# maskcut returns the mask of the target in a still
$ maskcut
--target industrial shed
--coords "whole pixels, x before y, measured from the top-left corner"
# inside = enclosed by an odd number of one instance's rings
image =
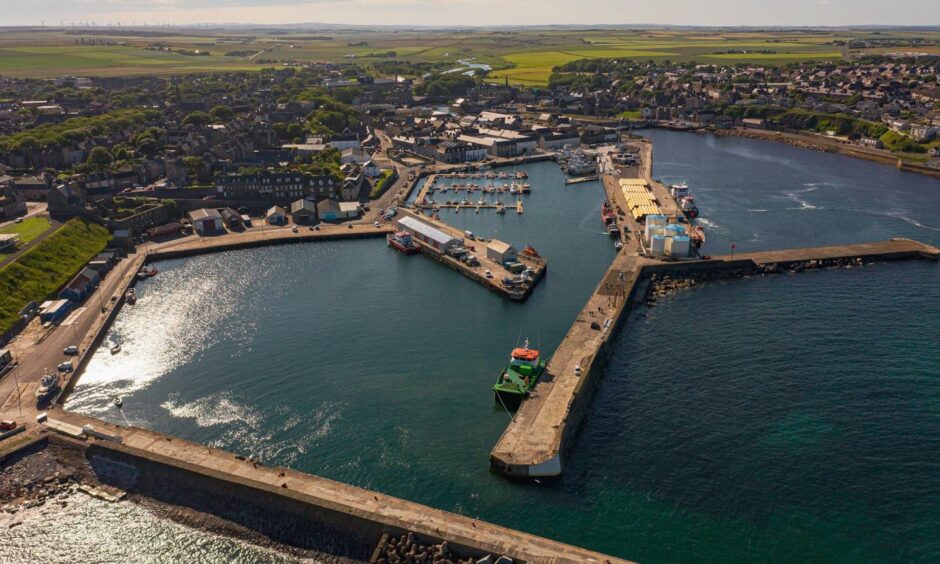
[[[294,223],[302,225],[315,225],[318,221],[317,208],[315,203],[305,199],[300,199],[291,203],[291,216]]]
[[[399,229],[408,232],[417,240],[429,246],[442,253],[446,253],[450,249],[458,247],[462,244],[461,240],[415,218],[406,216],[397,221]]]
[[[217,209],[207,208],[201,208],[188,213],[188,216],[195,232],[201,235],[209,233],[215,233],[223,230],[223,220],[221,215]]]
[[[486,253],[486,257],[491,260],[500,264],[504,264],[508,262],[513,262],[517,260],[517,251],[511,244],[494,239],[487,244]]]

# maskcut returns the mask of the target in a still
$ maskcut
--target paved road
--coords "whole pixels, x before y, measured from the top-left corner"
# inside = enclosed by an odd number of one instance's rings
[[[99,288],[83,303],[69,314],[63,322],[43,332],[37,343],[36,325],[32,325],[7,345],[19,366],[0,380],[0,418],[13,417],[23,421],[34,418],[37,411],[34,393],[36,384],[47,368],[54,371],[59,363],[69,359],[76,361],[76,357],[68,357],[62,352],[64,348],[80,343],[83,336],[87,335],[95,322],[100,322],[104,316],[101,312],[102,305],[109,309],[114,305],[110,298],[115,292],[124,277],[130,276],[129,264],[138,256],[133,254],[123,260],[107,275]],[[22,406],[17,403],[17,381],[22,393]],[[38,325],[38,318],[31,322]],[[87,344],[82,347],[83,353]]]

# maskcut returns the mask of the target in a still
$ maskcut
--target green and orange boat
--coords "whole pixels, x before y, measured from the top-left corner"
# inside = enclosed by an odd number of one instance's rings
[[[500,374],[496,383],[493,387],[495,394],[496,402],[502,405],[509,410],[515,410],[535,387],[546,366],[546,362],[541,358],[538,350],[530,349],[528,340],[526,340],[524,346],[515,348],[512,352],[509,364]]]

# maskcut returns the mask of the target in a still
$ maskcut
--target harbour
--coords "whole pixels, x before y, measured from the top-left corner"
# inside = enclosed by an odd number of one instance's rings
[[[596,202],[594,206],[592,206],[592,211],[590,215],[590,220],[592,223],[596,223]],[[473,213],[469,216],[468,217],[471,222],[472,221],[487,221],[482,218],[479,219],[479,220],[473,217]],[[503,345],[500,349],[505,350],[507,349],[506,343],[503,343]],[[488,383],[491,383],[492,378],[492,374],[491,373],[487,379],[491,382]],[[590,417],[586,419],[586,425],[589,425]],[[577,469],[577,463],[573,462],[570,463],[574,465]],[[464,214],[460,214],[462,221],[464,218]],[[538,291],[533,297],[533,299],[538,296]],[[737,254],[735,258],[742,258],[742,257],[738,255]],[[440,268],[436,265],[430,265],[436,268]],[[488,388],[488,384],[483,386],[483,388]],[[492,400],[488,396],[487,400]],[[146,292],[143,292],[143,295],[146,295]],[[161,271],[164,270],[161,266]],[[492,359],[490,359],[491,363],[492,365]],[[498,361],[495,363],[497,364],[500,362]],[[610,299],[609,295],[607,299]],[[574,448],[578,448],[576,445]],[[163,272],[161,272],[161,274],[162,276]],[[489,511],[493,511],[492,509]],[[616,195],[616,193],[613,194]],[[596,278],[593,279],[596,280]],[[567,463],[566,466],[567,468]]]

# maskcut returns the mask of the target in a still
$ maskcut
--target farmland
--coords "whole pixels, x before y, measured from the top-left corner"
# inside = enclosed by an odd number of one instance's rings
[[[752,30],[606,29],[575,30],[522,28],[514,30],[309,30],[261,28],[257,30],[207,29],[189,30],[181,28],[166,32],[101,29],[16,31],[0,35],[0,75],[27,77],[44,77],[71,74],[106,76],[133,75],[164,75],[200,72],[252,70],[295,62],[357,63],[367,67],[383,60],[425,64],[442,71],[461,66],[458,60],[471,60],[492,66],[488,80],[533,86],[545,85],[554,66],[589,57],[726,64],[745,63],[773,65],[812,60],[833,60],[870,53],[933,52],[940,50],[940,32],[880,32],[841,30],[757,31]]]

